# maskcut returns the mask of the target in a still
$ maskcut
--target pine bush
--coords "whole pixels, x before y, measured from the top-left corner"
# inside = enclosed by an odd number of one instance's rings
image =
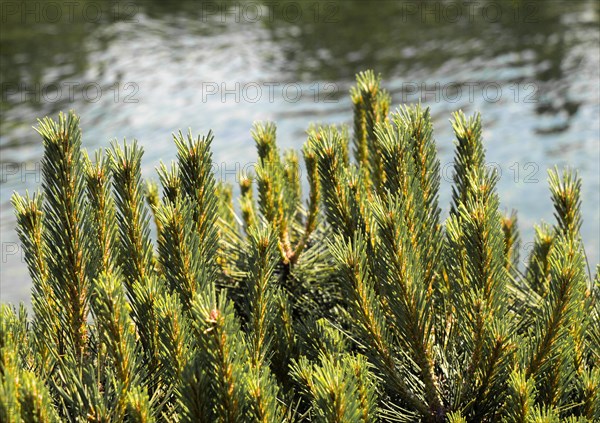
[[[33,286],[31,308],[0,306],[0,421],[5,422],[366,422],[386,421],[429,422],[583,422],[600,421],[600,280],[590,276],[581,239],[581,182],[575,172],[551,170],[548,179],[557,222],[538,226],[528,264],[520,266],[517,214],[502,214],[496,188],[498,174],[486,167],[480,116],[455,113],[452,120],[456,143],[450,215],[443,221],[439,204],[440,168],[429,109],[417,105],[390,112],[390,97],[372,70],[359,74],[351,95],[354,117],[353,136],[345,127],[311,126],[302,152],[279,152],[274,123],[256,123],[252,131],[258,154],[254,173],[238,175],[240,193],[235,206],[233,188],[216,180],[212,167],[212,133],[195,138],[190,134],[175,134],[176,162],[158,167],[159,183],[141,180],[142,149],[136,142],[113,142],[109,149],[90,156],[83,150],[79,119],[73,112],[41,120],[37,129],[44,143],[42,191],[13,196],[19,234]]]

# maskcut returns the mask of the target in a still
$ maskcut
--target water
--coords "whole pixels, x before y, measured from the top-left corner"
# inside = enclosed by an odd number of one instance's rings
[[[217,175],[234,184],[236,170],[251,166],[256,154],[249,133],[253,120],[274,120],[278,126],[278,141],[283,148],[300,148],[306,137],[304,132],[310,122],[351,123],[351,106],[348,93],[356,72],[371,68],[382,74],[383,85],[391,91],[394,105],[419,101],[431,107],[443,174],[441,201],[446,208],[449,201],[453,138],[448,120],[452,111],[482,112],[487,161],[501,172],[499,188],[503,210],[518,209],[523,244],[520,256],[525,257],[531,245],[534,223],[553,221],[545,169],[568,165],[578,169],[583,179],[583,235],[591,267],[599,260],[600,125],[599,94],[599,1],[453,2],[347,1],[247,2],[153,1],[117,3],[95,1],[35,3],[1,1],[1,157],[0,234],[2,239],[1,300],[7,302],[28,301],[31,284],[18,246],[10,197],[13,191],[34,190],[39,182],[40,140],[32,129],[37,118],[73,108],[81,117],[84,147],[91,150],[106,146],[111,139],[137,138],[145,148],[144,176],[156,177],[155,166],[175,158],[171,132],[191,127],[195,134],[215,131],[214,153]]]

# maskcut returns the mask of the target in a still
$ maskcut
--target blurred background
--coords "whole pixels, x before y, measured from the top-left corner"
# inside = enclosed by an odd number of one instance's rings
[[[28,301],[31,286],[18,241],[10,198],[14,191],[35,190],[40,182],[41,141],[32,128],[37,118],[73,108],[81,117],[84,147],[91,151],[106,146],[114,138],[138,139],[145,149],[144,176],[156,179],[155,167],[162,161],[169,162],[176,156],[171,132],[191,128],[195,135],[215,131],[213,150],[217,177],[235,185],[237,172],[252,165],[256,155],[249,131],[254,120],[275,120],[281,148],[300,148],[306,138],[305,131],[310,122],[350,124],[352,116],[348,92],[356,73],[370,68],[381,74],[383,86],[391,92],[394,106],[421,101],[431,108],[442,171],[441,203],[446,215],[449,205],[453,138],[449,121],[451,111],[482,112],[487,161],[501,173],[499,191],[503,210],[517,209],[522,241],[520,257],[525,262],[532,244],[534,223],[553,221],[545,170],[556,165],[576,167],[583,179],[583,236],[592,273],[599,259],[600,117],[600,4],[597,0],[487,1],[285,1],[93,1],[1,1],[0,6],[0,82],[2,90],[0,128],[0,233],[2,248],[0,295],[2,302]]]

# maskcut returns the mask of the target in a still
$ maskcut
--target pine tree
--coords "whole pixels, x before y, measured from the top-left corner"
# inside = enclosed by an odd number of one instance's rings
[[[497,189],[498,175],[486,167],[481,116],[455,113],[452,121],[456,142],[450,216],[443,222],[439,203],[440,167],[429,108],[408,105],[390,113],[390,97],[373,71],[359,74],[351,95],[354,117],[352,138],[345,127],[311,125],[301,152],[279,150],[274,123],[256,123],[251,131],[259,156],[254,173],[239,175],[239,207],[234,207],[233,187],[218,180],[212,170],[212,135],[174,134],[176,161],[158,167],[158,183],[141,179],[143,150],[137,141],[117,143],[90,156],[83,149],[79,119],[74,113],[40,121],[38,131],[44,143],[41,192],[13,196],[17,230],[32,281],[31,318],[23,307],[0,306],[0,422],[100,421],[105,422],[351,422],[400,421],[445,422],[578,422],[600,420],[600,265],[591,280],[581,234],[581,181],[576,172],[552,170],[548,176],[556,223],[536,225],[532,250],[524,265],[519,265],[519,234],[516,214],[502,215]]]

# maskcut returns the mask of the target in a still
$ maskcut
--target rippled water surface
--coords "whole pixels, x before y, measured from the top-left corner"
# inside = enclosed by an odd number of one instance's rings
[[[95,1],[53,2],[55,11],[41,3],[24,15],[21,2],[2,1],[0,67],[2,90],[0,129],[2,175],[0,201],[2,250],[1,301],[28,301],[30,282],[18,246],[10,197],[13,191],[34,190],[39,181],[40,141],[32,129],[37,118],[73,108],[81,117],[85,147],[93,151],[115,138],[137,138],[145,149],[145,176],[155,177],[155,166],[175,158],[171,132],[190,127],[196,133],[215,132],[214,155],[218,176],[235,184],[235,171],[250,165],[256,156],[249,131],[254,120],[276,120],[280,145],[284,148],[299,148],[305,140],[305,130],[310,122],[351,123],[351,106],[348,93],[356,72],[371,68],[382,74],[383,85],[391,92],[394,105],[422,100],[432,110],[443,175],[441,204],[449,204],[453,144],[449,116],[456,109],[482,112],[487,161],[501,172],[499,187],[503,210],[518,209],[522,240],[521,256],[526,258],[536,222],[553,220],[546,180],[546,168],[567,165],[577,168],[583,178],[584,239],[591,267],[599,260],[600,125],[599,94],[599,1],[476,2],[328,1],[281,2],[148,1],[120,3]]]

